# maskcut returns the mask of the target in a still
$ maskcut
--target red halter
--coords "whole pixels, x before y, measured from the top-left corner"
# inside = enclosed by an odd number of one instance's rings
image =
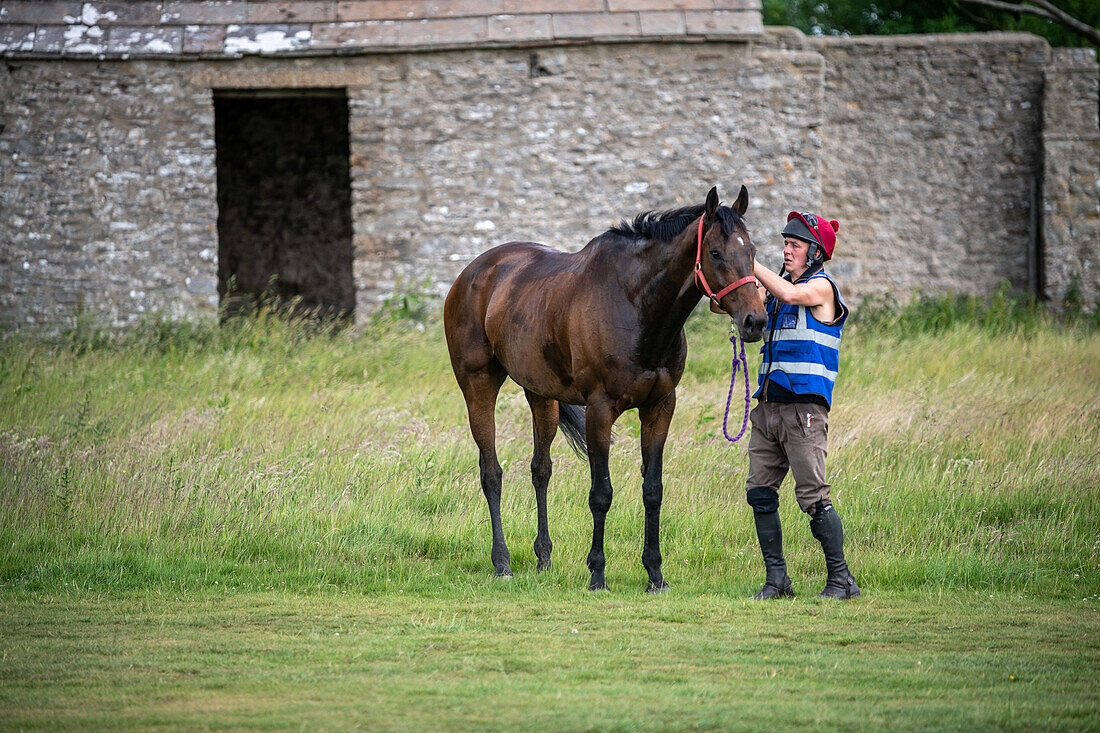
[[[694,276],[695,282],[706,294],[713,304],[720,306],[719,302],[721,298],[736,289],[748,283],[755,283],[759,284],[753,274],[741,278],[728,285],[717,293],[713,292],[706,279],[701,267],[701,259],[703,240],[703,228],[705,216],[701,216],[699,225],[697,251]]]

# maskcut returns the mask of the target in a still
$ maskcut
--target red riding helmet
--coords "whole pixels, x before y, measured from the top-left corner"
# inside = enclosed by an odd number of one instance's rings
[[[782,233],[784,237],[793,237],[814,245],[820,245],[825,260],[831,259],[836,241],[836,233],[839,229],[839,222],[825,220],[811,213],[792,211],[787,215],[787,224]]]

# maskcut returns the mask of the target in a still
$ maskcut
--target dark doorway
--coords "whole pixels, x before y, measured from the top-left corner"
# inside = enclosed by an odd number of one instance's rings
[[[347,96],[344,89],[314,89],[306,90],[234,90],[214,91],[219,253],[219,293],[225,317],[249,311],[265,299],[301,313],[347,317],[354,312],[355,296],[352,269],[352,229]]]

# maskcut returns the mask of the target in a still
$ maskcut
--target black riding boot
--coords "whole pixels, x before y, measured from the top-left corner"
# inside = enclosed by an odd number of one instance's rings
[[[780,597],[790,597],[794,595],[788,574],[782,548],[782,536],[781,525],[778,511],[754,513],[755,526],[766,569],[766,580],[764,586],[752,598],[758,600],[770,599]]]
[[[822,546],[828,574],[826,584],[819,597],[842,599],[860,597],[860,590],[846,563],[843,548],[843,530],[840,517],[832,506],[819,503],[816,512],[810,521],[811,532]]]

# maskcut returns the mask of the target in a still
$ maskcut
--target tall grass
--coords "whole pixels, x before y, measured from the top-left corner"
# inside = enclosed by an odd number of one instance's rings
[[[423,304],[403,302],[360,330],[261,313],[220,326],[153,319],[124,334],[104,334],[82,326],[54,339],[12,336],[0,348],[0,585],[31,590],[91,587],[114,589],[223,584],[250,589],[348,587],[377,591],[447,594],[482,584],[489,573],[489,528],[463,403],[450,371],[440,323]],[[991,300],[925,299],[903,308],[866,306],[848,329],[831,425],[830,471],[835,503],[844,518],[852,566],[864,588],[999,590],[1080,598],[1100,594],[1100,332],[1094,317],[1061,318],[1002,293]],[[761,566],[743,491],[747,462],[743,442],[731,447],[721,436],[721,413],[729,383],[730,348],[722,319],[700,313],[689,322],[690,357],[666,454],[662,539],[666,577],[686,592],[744,594],[760,581]],[[509,383],[497,406],[498,447],[505,472],[504,520],[518,583],[537,582],[549,591],[583,588],[591,521],[587,506],[587,466],[556,440],[550,506],[555,568],[534,580],[535,507],[529,479],[530,419],[521,391]],[[608,575],[612,588],[643,588],[637,417],[631,412],[619,420],[611,466],[616,499],[607,525]],[[787,489],[782,510],[792,575],[798,583],[819,584],[824,573],[819,552]]]

